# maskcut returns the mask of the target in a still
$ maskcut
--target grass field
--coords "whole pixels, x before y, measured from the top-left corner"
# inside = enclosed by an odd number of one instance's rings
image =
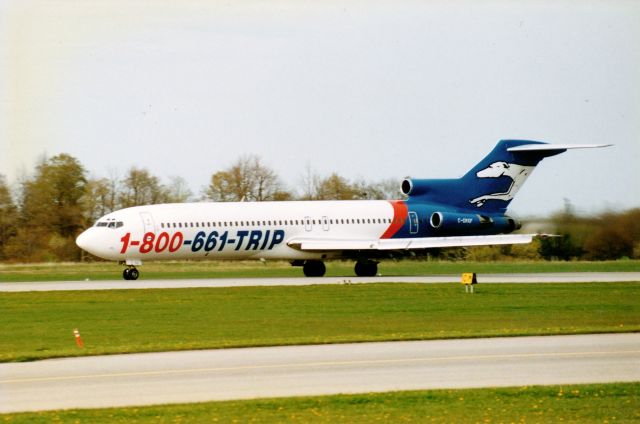
[[[375,422],[458,423],[632,423],[640,421],[640,383],[610,384],[457,390],[436,390],[353,395],[270,399],[262,400],[220,402],[127,408],[55,411],[0,415],[0,422],[17,423],[171,423],[237,422],[266,423],[296,422],[311,423],[371,423]]]
[[[384,275],[435,275],[458,274],[465,272],[491,273],[572,272],[585,272],[640,271],[640,260],[631,260],[588,262],[584,261],[564,262],[529,261],[493,262],[403,260],[399,261],[386,260],[380,263],[378,271]],[[257,261],[182,261],[178,262],[149,262],[140,267],[141,279],[212,278],[257,277],[298,277],[303,275],[301,268],[293,267],[286,261],[269,261],[263,264]],[[15,264],[0,264],[0,282],[83,280],[104,280],[121,279],[122,266],[115,263],[103,262],[87,263]],[[354,276],[353,261],[328,261],[327,266],[327,276]]]
[[[460,284],[388,284],[223,288],[211,289],[120,290],[98,291],[0,293],[0,361],[21,361],[55,357],[135,352],[254,346],[396,340],[406,340],[502,336],[640,331],[640,283],[577,284],[480,284],[475,294],[466,294]],[[72,331],[75,327],[79,329],[86,347],[83,351],[75,347]]]

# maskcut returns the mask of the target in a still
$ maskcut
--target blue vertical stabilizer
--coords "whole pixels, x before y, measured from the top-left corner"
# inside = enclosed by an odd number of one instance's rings
[[[409,202],[426,202],[435,204],[446,205],[455,209],[489,214],[504,213],[517,192],[524,183],[535,167],[544,158],[561,153],[572,146],[560,145],[553,145],[537,141],[519,140],[501,140],[489,154],[461,178],[457,179],[421,179],[405,180],[402,185],[403,192],[409,196]]]

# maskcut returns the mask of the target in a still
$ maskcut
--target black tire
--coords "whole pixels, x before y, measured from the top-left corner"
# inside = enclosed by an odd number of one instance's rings
[[[310,277],[321,277],[325,275],[326,271],[326,267],[323,261],[319,261],[311,260],[305,262],[303,266],[303,271],[305,276]]]
[[[130,270],[129,268],[125,268],[122,273],[123,277],[125,280],[129,280],[131,279],[130,274]]]
[[[136,268],[132,268],[131,270],[130,268],[129,274],[130,280],[137,280],[139,276],[139,272]]]
[[[356,276],[365,277],[371,277],[377,275],[377,263],[373,261],[357,261],[354,268]]]

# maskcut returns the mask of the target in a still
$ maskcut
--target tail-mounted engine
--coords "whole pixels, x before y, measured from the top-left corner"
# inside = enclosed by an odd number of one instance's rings
[[[450,212],[437,212],[432,213],[429,222],[430,226],[434,229],[445,232],[457,232],[461,230],[472,230],[490,229],[493,231],[498,231],[504,233],[509,233],[521,227],[521,224],[513,218],[506,216],[495,216],[491,217],[478,214],[470,214]]]

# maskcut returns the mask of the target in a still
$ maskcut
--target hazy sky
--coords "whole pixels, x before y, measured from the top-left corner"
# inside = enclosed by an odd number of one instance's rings
[[[32,169],[38,157],[66,152],[78,158],[93,176],[124,175],[131,166],[144,167],[167,182],[170,175],[184,177],[197,194],[211,176],[244,154],[257,154],[294,189],[308,165],[322,176],[334,172],[352,179],[374,180],[405,177],[440,178],[461,176],[502,138],[523,138],[558,143],[615,143],[609,149],[573,151],[542,161],[509,208],[519,215],[543,214],[562,209],[564,197],[582,211],[640,207],[640,1],[360,1],[332,2],[272,1],[260,2],[182,1],[0,1],[0,172],[13,181]]]

